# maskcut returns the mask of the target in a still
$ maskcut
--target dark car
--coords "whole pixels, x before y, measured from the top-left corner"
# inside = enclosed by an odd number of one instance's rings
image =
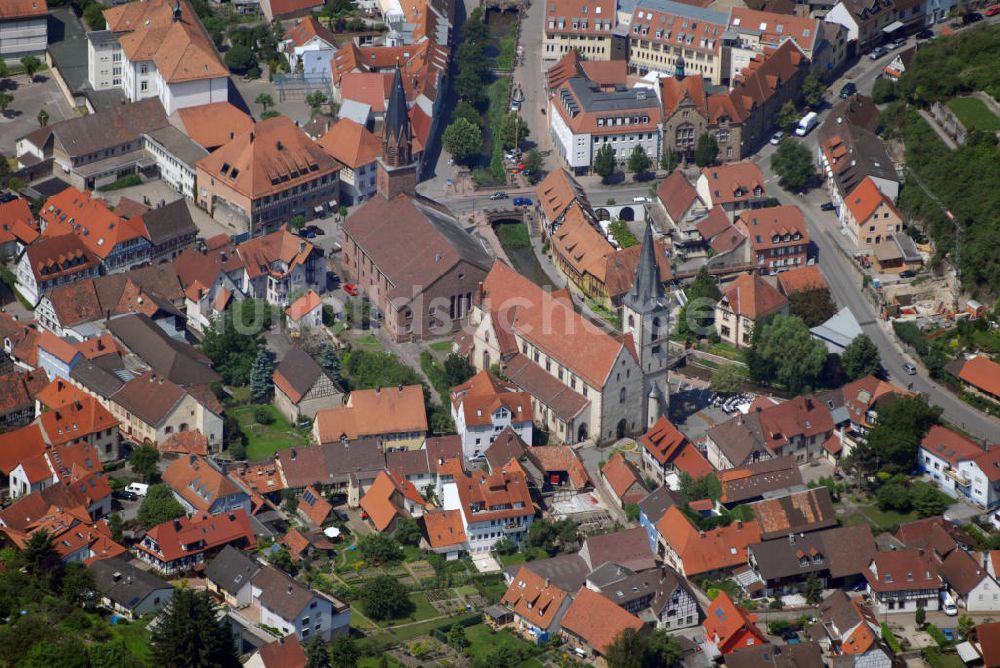
[[[513,206],[531,206],[533,202],[532,202],[531,198],[525,197],[515,197],[513,200]]]
[[[915,277],[915,272],[911,270],[905,270],[899,273],[899,277],[902,279],[910,279]]]
[[[130,491],[124,490],[114,494],[114,497],[119,499],[133,502],[138,500],[139,498],[137,494]]]
[[[316,237],[315,233],[311,231],[307,228],[303,228],[298,231],[298,235],[305,239],[311,239]]]
[[[856,93],[857,92],[857,88],[856,84],[852,82],[847,82],[841,89],[839,94],[840,98],[846,98]]]
[[[924,29],[916,33],[915,37],[919,40],[929,40],[935,38],[935,34],[932,30],[928,29]]]
[[[819,208],[823,211],[833,211],[836,209],[835,205],[831,202],[827,202],[823,203]]]
[[[983,20],[983,15],[978,12],[969,12],[962,17],[962,21],[963,25],[969,25]]]

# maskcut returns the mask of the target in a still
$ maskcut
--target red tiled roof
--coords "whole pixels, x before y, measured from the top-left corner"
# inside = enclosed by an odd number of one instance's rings
[[[933,455],[950,463],[953,467],[957,467],[959,462],[975,459],[984,453],[983,448],[973,441],[943,426],[934,425],[927,433],[921,442],[920,447]]]
[[[670,506],[656,525],[657,530],[679,556],[683,564],[684,574],[688,577],[717,570],[733,568],[746,563],[748,546],[760,541],[760,530],[756,522],[736,523],[704,532],[699,532],[676,506]]]
[[[753,162],[746,161],[703,168],[700,178],[705,178],[708,185],[708,191],[712,201],[705,204],[722,204],[746,201],[755,198],[754,191],[759,188],[763,197],[766,193],[765,177],[759,167]]]
[[[514,613],[540,629],[547,630],[552,626],[561,607],[570,594],[523,565],[517,572],[499,603],[509,607]]]
[[[24,461],[40,457],[44,454],[46,446],[41,429],[38,424],[31,424],[19,429],[0,434],[0,471],[8,477],[11,471]]]
[[[1000,398],[1000,365],[985,355],[980,354],[966,361],[959,374],[961,380],[995,397]]]
[[[703,624],[707,639],[716,644],[723,653],[736,648],[732,641],[740,641],[740,647],[765,644],[766,640],[756,625],[757,616],[734,604],[730,597],[725,592],[721,592],[706,610],[706,618]]]
[[[48,378],[43,371],[16,371],[0,375],[0,415],[5,415],[12,412],[24,410],[29,410],[34,414],[34,403],[43,393],[47,385]]]
[[[248,516],[244,510],[239,509],[230,513],[214,516],[203,513],[191,518],[181,518],[165,522],[150,529],[147,534],[160,548],[159,554],[149,549],[142,543],[138,543],[135,547],[169,563],[183,558],[193,556],[238,541],[246,541],[246,548],[256,547],[256,538],[251,526]]]
[[[660,464],[667,464],[678,454],[688,439],[664,416],[660,416],[650,429],[640,438],[640,442]]]
[[[723,297],[737,316],[744,316],[752,320],[756,320],[776,312],[787,306],[788,302],[785,296],[760,276],[743,274],[727,286],[723,292]]]
[[[188,431],[176,432],[157,444],[159,450],[164,453],[171,453],[185,455],[196,455],[204,457],[208,455],[208,438],[196,430],[190,430]]]
[[[616,452],[602,468],[602,473],[616,495],[620,500],[635,485],[641,486],[641,477],[636,467],[623,456],[620,452]]]
[[[377,531],[381,532],[386,530],[397,517],[408,517],[400,498],[401,494],[397,483],[388,472],[382,471],[378,475],[368,490],[360,500],[360,506],[366,513]]]
[[[299,496],[299,503],[298,507],[299,511],[306,515],[312,522],[318,526],[322,526],[329,517],[334,507],[312,486],[308,486]]]
[[[890,198],[881,192],[873,179],[866,176],[845,199],[845,204],[858,224],[864,224],[876,211],[883,204],[898,217],[902,216]]]
[[[250,131],[253,127],[253,119],[229,102],[216,102],[207,104],[181,108],[176,111],[185,132],[191,139],[206,149],[214,149],[232,140],[239,134]]]
[[[321,137],[317,140],[317,144],[331,156],[352,169],[359,169],[372,163],[381,156],[382,149],[380,139],[364,126],[352,120],[344,118],[339,120]]]
[[[321,299],[315,291],[309,290],[288,307],[285,312],[288,318],[296,322],[300,320],[322,305]]]
[[[864,573],[872,589],[881,592],[915,590],[938,589],[942,583],[939,574],[939,564],[931,551],[920,549],[908,549],[883,552],[877,552],[874,557],[872,567]]]
[[[484,426],[492,423],[492,415],[502,407],[510,412],[513,423],[531,421],[533,417],[531,397],[528,393],[519,391],[517,387],[512,384],[502,381],[487,370],[482,370],[465,383],[451,389],[451,399],[453,407],[461,405],[466,426]]]
[[[116,427],[120,422],[93,396],[86,395],[73,402],[42,413],[38,420],[42,427],[50,443],[56,445],[69,442]]]
[[[578,637],[597,652],[603,655],[618,636],[627,629],[638,631],[643,628],[643,621],[604,596],[584,586],[578,593],[566,612],[561,622],[562,629]]]
[[[205,459],[193,455],[178,457],[163,474],[163,481],[177,494],[198,511],[208,511],[216,501],[224,497],[237,494],[241,491],[238,486],[213,466]]]
[[[572,447],[564,445],[550,445],[546,446],[529,447],[527,454],[530,460],[544,473],[566,471],[574,487],[581,488],[591,483],[590,478],[583,463],[578,454]]]
[[[754,250],[758,252],[783,246],[791,242],[808,246],[809,236],[801,209],[793,205],[784,205],[740,212],[735,222],[736,227],[750,240]],[[785,240],[786,234],[790,240]],[[798,234],[799,240],[795,239]]]
[[[777,279],[782,292],[787,296],[799,292],[816,289],[825,289],[828,287],[817,265],[809,265],[799,267],[783,272],[779,273]]]
[[[466,541],[466,534],[463,526],[461,512],[457,510],[436,510],[424,514],[423,518],[427,539],[431,547],[439,549],[461,544]]]
[[[38,232],[34,227],[34,219],[28,201],[22,198],[17,198],[0,204],[0,244],[4,244],[19,241],[26,245],[38,238]]]

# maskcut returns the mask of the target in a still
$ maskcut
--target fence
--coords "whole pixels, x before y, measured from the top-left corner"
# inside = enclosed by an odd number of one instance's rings
[[[959,144],[964,144],[967,136],[967,130],[952,111],[942,104],[936,102],[931,105],[930,112],[932,116],[942,129]]]

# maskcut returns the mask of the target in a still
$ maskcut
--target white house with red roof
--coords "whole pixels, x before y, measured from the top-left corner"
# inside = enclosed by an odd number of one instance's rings
[[[746,161],[702,168],[703,169],[696,183],[696,191],[708,208],[718,205],[732,218],[742,210],[754,208],[761,208],[767,197],[765,178],[760,168],[754,162]]]
[[[500,379],[488,370],[482,370],[465,383],[451,389],[451,413],[458,433],[462,440],[463,453],[466,458],[472,460],[480,458],[502,431],[509,426],[525,443],[532,443],[533,415],[531,396],[513,384]]]
[[[265,300],[272,305],[287,306],[291,294],[296,291],[304,291],[318,288],[325,279],[325,273],[322,266],[323,252],[311,243],[291,233],[285,226],[276,231],[240,244],[235,248],[243,264],[243,275],[240,288],[243,293],[252,298]]]
[[[644,472],[655,480],[674,490],[679,489],[680,474],[686,473],[697,481],[714,472],[714,468],[688,439],[665,416],[661,416],[642,436],[639,441],[642,446],[642,463]]]
[[[291,332],[300,334],[305,333],[312,329],[316,329],[322,326],[322,308],[323,304],[320,297],[315,291],[310,289],[296,300],[285,310],[287,327]]]
[[[968,476],[972,471],[971,462],[985,453],[984,449],[976,442],[944,426],[935,425],[930,429],[921,442],[918,454],[918,464],[920,469],[943,491],[953,497],[971,496],[972,479]],[[980,479],[979,484],[981,496],[985,501],[986,480]],[[978,471],[982,479],[984,472]],[[998,492],[993,492],[995,498]]]
[[[442,508],[450,512],[456,510],[461,513],[462,525],[471,553],[488,553],[499,540],[506,539],[518,544],[527,538],[529,528],[534,518],[534,506],[525,476],[519,471],[499,470],[489,474],[477,470],[470,473],[455,471],[451,482],[445,482],[442,486]]]

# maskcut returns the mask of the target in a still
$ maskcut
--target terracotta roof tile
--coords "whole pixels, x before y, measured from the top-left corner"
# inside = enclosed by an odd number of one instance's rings
[[[753,162],[745,161],[703,168],[700,177],[706,179],[711,199],[710,205],[748,201],[757,197],[755,190],[760,189],[762,196],[766,196],[766,188],[764,175],[758,166]]]
[[[786,307],[788,303],[786,298],[776,288],[759,276],[744,274],[728,285],[723,292],[723,297],[728,303],[734,314],[754,320],[765,317]]]
[[[465,383],[451,389],[451,401],[454,408],[461,406],[466,426],[483,426],[492,424],[492,415],[502,407],[511,413],[511,420],[516,423],[531,421],[533,417],[531,395],[521,391],[514,385],[508,382],[502,381],[487,370],[482,370]]]
[[[747,644],[764,644],[765,638],[756,625],[757,617],[744,609],[734,604],[731,598],[723,591],[712,602],[706,611],[706,617],[703,623],[707,639],[715,644],[724,652],[728,649],[736,649],[729,644],[734,640],[739,639],[742,634],[748,634],[753,637],[753,641],[747,640]]]
[[[350,440],[368,436],[403,433],[426,433],[428,429],[422,385],[375,389],[356,390],[351,393],[346,405],[319,411],[316,415],[316,429],[321,443],[339,442],[344,435]]]
[[[522,566],[515,575],[505,593],[501,598],[500,603],[509,607],[514,613],[540,629],[550,629],[569,594],[533,571],[526,566]]]
[[[18,18],[40,16],[47,14],[48,10],[47,4],[45,0],[8,0],[0,4],[0,19],[7,20]]]
[[[144,543],[137,543],[136,549],[149,553],[168,562],[210,551],[228,544],[240,544],[244,547],[251,548],[256,546],[256,538],[251,526],[248,516],[244,510],[239,509],[230,513],[214,516],[202,513],[190,518],[185,517],[165,522],[148,530],[147,534],[159,547],[159,553],[147,548]]]
[[[317,140],[317,144],[332,157],[347,166],[355,170],[366,166],[376,161],[382,154],[381,140],[364,126],[350,119],[343,118],[339,120],[321,137]]]
[[[690,578],[701,573],[734,568],[747,562],[747,546],[760,542],[760,529],[756,522],[738,523],[704,532],[704,536],[699,532],[676,506],[670,506],[656,525],[660,534],[677,553],[681,559],[685,575]]]
[[[234,139],[238,135],[252,130],[254,124],[252,118],[229,102],[216,102],[207,104],[181,108],[175,112],[185,133],[194,141],[207,150],[215,149]]]
[[[216,502],[225,497],[241,493],[240,488],[206,459],[192,455],[178,457],[163,474],[163,481],[177,494],[198,511],[209,511]]]
[[[333,506],[312,486],[308,486],[299,496],[299,511],[304,514],[315,524],[321,527],[326,521],[333,510]]]
[[[790,243],[785,240],[786,234],[793,242],[797,234],[799,238],[798,243],[808,245],[809,236],[801,209],[793,204],[743,211],[738,215],[734,224],[743,234],[749,238],[755,252],[761,252]]]
[[[586,197],[579,185],[565,169],[560,168],[550,171],[536,187],[536,193],[541,207],[547,220],[551,222],[558,220],[575,201],[586,201]]]
[[[865,224],[881,205],[884,205],[897,216],[901,218],[901,214],[891,199],[882,192],[871,177],[865,177],[845,199],[845,204],[858,224]]]
[[[584,586],[578,593],[566,612],[561,622],[562,629],[581,639],[600,654],[606,654],[608,648],[621,633],[627,629],[638,631],[644,627],[642,621],[604,596]]]
[[[388,472],[382,471],[378,475],[368,490],[360,500],[360,505],[378,532],[382,532],[389,528],[393,521],[399,517],[408,517],[409,515],[403,507],[402,496],[399,483]]]
[[[983,454],[984,450],[980,445],[962,435],[943,426],[934,425],[927,433],[921,442],[920,447],[930,453],[950,463],[953,467],[957,468],[959,462],[971,460]]]
[[[423,517],[426,536],[431,547],[439,549],[462,544],[467,540],[463,525],[461,511],[457,510],[438,510],[425,513]]]
[[[817,265],[798,267],[778,274],[778,282],[781,289],[782,293],[788,296],[797,292],[801,292],[816,289],[825,289],[828,287]]]
[[[572,485],[579,489],[591,484],[590,478],[585,467],[576,450],[569,446],[563,445],[550,445],[546,446],[529,447],[527,453],[528,458],[545,474],[552,472],[567,472]]]
[[[641,477],[636,467],[619,452],[616,452],[602,468],[602,474],[618,498],[623,499],[630,490],[639,491],[645,496],[645,490],[642,486]]]
[[[309,314],[322,305],[322,301],[319,295],[313,290],[309,290],[288,307],[285,312],[289,319],[297,322]]]
[[[959,374],[961,380],[995,397],[1000,397],[1000,365],[981,353],[966,361]]]
[[[95,397],[87,395],[55,409],[43,412],[38,421],[46,433],[48,442],[56,445],[74,441],[83,437],[117,427],[119,422]]]

